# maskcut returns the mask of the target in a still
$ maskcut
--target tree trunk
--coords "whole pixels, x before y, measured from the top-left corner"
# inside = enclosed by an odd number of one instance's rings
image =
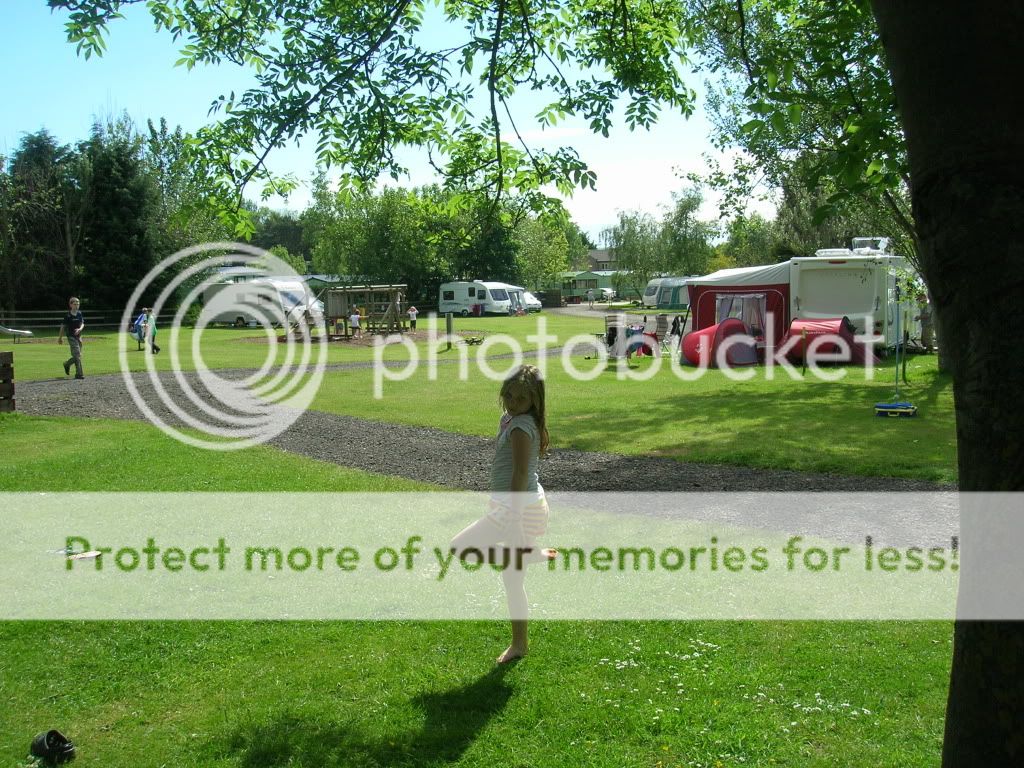
[[[1024,374],[1017,331],[1024,326],[1024,194],[1024,135],[1017,118],[1024,110],[1024,66],[1019,37],[1024,19],[1024,4],[1002,0],[930,0],[872,0],[889,64],[906,135],[911,172],[911,196],[921,244],[921,264],[938,310],[939,338],[953,374],[961,491],[1019,491],[1024,489]],[[1024,765],[1024,622],[958,620],[954,635],[954,652],[943,749],[943,765],[961,767]],[[976,546],[986,531],[962,528],[963,552],[958,616],[967,615],[982,589],[1020,591],[1020,582],[992,585],[993,574],[1020,570],[1019,538],[1006,537],[983,555]]]
[[[939,331],[941,322],[938,317],[938,312],[933,303],[932,308],[933,336],[933,343],[935,347],[937,359],[937,369],[939,373],[946,374],[952,373],[948,355],[944,354]]]

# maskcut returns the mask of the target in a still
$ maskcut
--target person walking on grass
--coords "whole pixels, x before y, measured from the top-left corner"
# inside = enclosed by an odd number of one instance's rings
[[[410,330],[415,331],[416,327],[418,313],[418,309],[413,305],[408,308],[407,312],[409,319],[410,326]]]
[[[76,372],[75,379],[84,379],[83,367],[81,357],[81,333],[85,326],[84,319],[80,309],[80,302],[78,298],[70,297],[68,304],[68,312],[62,320],[58,335],[57,343],[62,345],[64,336],[66,333],[71,356],[63,365],[65,375],[69,375],[71,365],[75,364]]]
[[[545,411],[545,387],[538,368],[524,364],[503,383],[498,397],[503,413],[500,422],[490,484],[492,494],[487,514],[457,534],[451,542],[451,552],[462,560],[474,562],[484,561],[501,567],[511,622],[512,638],[510,646],[497,657],[497,663],[504,664],[525,656],[528,649],[527,624],[527,598],[524,586],[525,566],[531,563],[548,561],[558,554],[552,549],[536,549],[536,541],[547,529],[549,510],[538,476],[538,459],[546,454],[549,443]]]
[[[152,353],[157,355],[160,351],[160,347],[156,344],[157,326],[157,319],[155,314],[153,308],[149,308],[146,315],[145,328],[146,340]]]

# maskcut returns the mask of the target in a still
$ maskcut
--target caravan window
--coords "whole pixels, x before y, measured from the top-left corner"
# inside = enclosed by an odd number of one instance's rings
[[[762,293],[756,294],[716,294],[717,314],[717,322],[721,322],[728,318],[735,318],[742,321],[751,335],[760,337],[764,334],[766,310],[766,296]]]
[[[644,296],[649,297],[655,296],[658,292],[659,288],[659,283],[652,283],[648,285],[644,292]]]
[[[448,291],[443,291],[442,296],[442,301],[454,301],[454,290],[446,290]]]
[[[468,297],[473,298],[476,296],[476,289],[473,285],[468,288]]]
[[[281,291],[281,295],[288,307],[305,306],[305,296],[299,294],[293,291]]]
[[[491,298],[496,301],[504,301],[508,300],[508,296],[507,292],[503,289],[491,289],[490,294]],[[481,290],[481,297],[483,297],[483,290]]]

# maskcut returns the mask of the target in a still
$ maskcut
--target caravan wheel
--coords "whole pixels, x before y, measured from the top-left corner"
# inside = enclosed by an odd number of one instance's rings
[[[235,327],[241,328],[246,326],[245,319],[240,316],[236,318],[234,323]]]
[[[462,317],[468,317],[469,313],[470,312],[466,309],[462,309],[460,313]]]

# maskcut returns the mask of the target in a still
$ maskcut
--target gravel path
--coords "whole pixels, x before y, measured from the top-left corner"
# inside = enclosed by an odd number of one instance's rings
[[[455,489],[486,490],[494,442],[489,439],[446,432],[437,429],[385,423],[309,410],[270,444],[286,451],[363,470],[438,484]],[[541,465],[541,481],[551,491],[927,491],[951,489],[934,483],[893,478],[834,475],[679,462],[671,459],[555,449]],[[89,377],[80,381],[60,379],[18,382],[18,411],[39,415],[143,420],[120,374]],[[180,423],[159,400],[146,374],[135,374],[133,380],[150,407],[170,423]],[[179,404],[187,401],[177,391],[173,376],[165,373],[160,380]],[[366,366],[364,362],[330,366],[333,371]],[[222,375],[242,377],[249,371],[217,372]],[[184,376],[196,387],[197,376],[190,372]]]

